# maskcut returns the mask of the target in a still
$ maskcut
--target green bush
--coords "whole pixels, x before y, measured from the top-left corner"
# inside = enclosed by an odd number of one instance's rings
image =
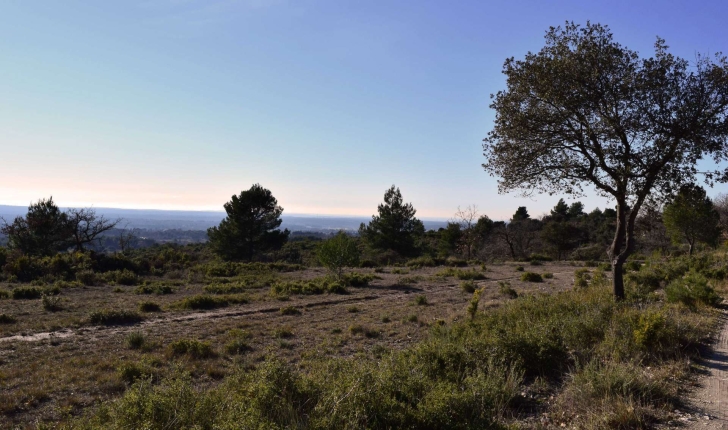
[[[543,282],[543,277],[538,273],[530,272],[526,272],[521,275],[521,281],[528,282]]]
[[[12,298],[16,300],[22,300],[37,299],[42,296],[42,289],[37,287],[17,287],[12,290]]]
[[[721,303],[722,299],[709,284],[708,279],[703,275],[693,271],[684,276],[683,278],[672,281],[665,289],[665,294],[667,302],[680,302],[690,307],[694,307],[698,303],[710,306],[716,306]]]
[[[504,296],[513,299],[518,298],[518,294],[511,286],[508,282],[504,281],[500,281],[498,282],[499,288],[499,293]]]
[[[287,316],[295,315],[299,315],[302,313],[301,312],[297,307],[293,306],[285,306],[287,307],[282,307],[280,310],[280,314],[283,315],[289,315]]]
[[[245,304],[250,302],[246,295],[235,295],[213,296],[205,294],[192,296],[187,297],[175,303],[173,307],[182,309],[205,310],[226,307],[235,304]]]
[[[131,286],[137,285],[139,283],[140,279],[135,273],[127,269],[122,269],[124,270],[119,270],[108,272],[104,275],[107,281],[122,285]]]
[[[140,323],[144,318],[136,312],[124,310],[102,310],[100,311],[96,311],[90,314],[89,319],[89,323],[96,325],[124,325]]]
[[[139,311],[144,312],[161,312],[161,306],[157,303],[149,301],[139,302]]]
[[[426,296],[422,295],[417,295],[419,296],[415,297],[415,304],[419,306],[424,306],[428,305],[428,301]]]
[[[44,310],[51,312],[56,312],[62,310],[61,301],[60,297],[43,294],[41,302]]]
[[[227,335],[229,339],[225,345],[225,350],[228,354],[235,355],[243,354],[252,349],[249,344],[250,334],[238,329],[234,329],[229,331]]]
[[[414,268],[425,267],[432,267],[439,266],[445,264],[445,260],[441,259],[437,259],[429,256],[421,256],[407,261],[406,266]]]
[[[203,288],[205,292],[212,294],[236,294],[245,292],[247,288],[247,284],[243,282],[236,282],[238,283],[224,284],[216,283],[207,285]]]
[[[476,288],[476,287],[475,283],[471,280],[469,281],[463,281],[460,285],[462,291],[466,293],[470,293],[471,294],[475,292]]]
[[[0,324],[12,324],[17,322],[17,319],[11,315],[5,313],[1,313],[0,316]]]
[[[0,299],[7,299],[11,297],[11,292],[10,292],[6,290],[0,290]]]
[[[365,274],[354,272],[353,272],[343,275],[342,280],[346,285],[354,287],[361,287],[366,286],[373,280],[378,278],[373,275],[369,274]]]
[[[359,265],[360,253],[357,243],[357,239],[347,234],[343,231],[339,231],[336,235],[320,244],[317,251],[319,263],[326,268],[338,279],[342,279],[344,269],[348,267],[356,267]]]
[[[466,267],[468,266],[468,262],[466,260],[457,258],[455,257],[448,257],[445,261],[445,265],[449,266],[450,267]]]
[[[117,369],[117,374],[122,381],[130,385],[139,380],[151,380],[155,373],[150,367],[142,363],[135,362],[133,363],[127,362],[120,365]]]
[[[174,293],[174,289],[171,286],[157,283],[152,283],[139,286],[134,290],[136,294],[150,294],[163,295],[170,294]]]
[[[133,349],[141,349],[145,345],[146,341],[146,335],[142,332],[137,331],[129,333],[126,337],[126,344],[128,348]]]
[[[169,351],[172,356],[176,356],[185,355],[194,359],[206,359],[215,357],[215,353],[210,343],[192,339],[181,339],[171,343],[169,346]]]
[[[99,282],[99,278],[96,273],[92,270],[81,270],[76,272],[75,276],[77,281],[86,286],[96,286]]]
[[[308,295],[330,293],[335,293],[339,294],[346,293],[346,289],[342,283],[336,280],[325,277],[310,280],[282,281],[274,283],[271,287],[271,295],[278,296],[294,294]]]
[[[577,269],[574,274],[574,288],[586,288],[589,286],[592,279],[592,275],[588,269]]]
[[[518,266],[514,269],[519,272],[523,272],[525,270],[523,266]]]

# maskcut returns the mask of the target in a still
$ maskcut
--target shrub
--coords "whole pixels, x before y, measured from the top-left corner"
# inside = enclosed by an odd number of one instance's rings
[[[574,276],[574,288],[585,288],[589,286],[592,276],[588,269],[580,269],[575,271]]]
[[[170,294],[174,293],[174,289],[170,286],[156,283],[148,284],[139,286],[134,290],[136,294],[150,294],[163,295]]]
[[[171,343],[169,346],[169,351],[172,356],[176,356],[185,355],[194,359],[204,359],[213,358],[215,354],[210,343],[192,339],[181,339]]]
[[[365,274],[353,272],[343,275],[342,279],[345,284],[354,287],[361,287],[366,286],[373,280],[377,278],[376,276],[369,274]]]
[[[374,261],[370,259],[363,259],[365,260],[361,260],[359,267],[364,268],[377,268],[378,264]]]
[[[531,262],[530,260],[530,265],[535,266],[540,266],[544,264],[541,261],[537,260],[532,260]]]
[[[528,260],[532,262],[537,261],[541,262],[546,261],[553,261],[553,258],[540,254],[531,254],[528,259]]]
[[[154,376],[154,372],[150,367],[140,363],[133,363],[127,362],[120,365],[117,369],[117,373],[120,379],[127,384],[130,385],[138,380],[149,379]]]
[[[553,279],[554,276],[553,273],[549,272],[546,272],[542,274],[542,275],[544,279]]]
[[[0,290],[0,299],[6,299],[10,298],[11,294],[11,293],[6,290]]]
[[[426,296],[422,295],[418,295],[415,299],[415,304],[419,306],[424,306],[428,305],[428,301]]]
[[[475,290],[473,295],[470,301],[467,309],[467,313],[468,313],[472,321],[473,318],[474,319],[477,313],[478,308],[480,299],[480,295],[481,295],[483,291],[482,289],[480,290]]]
[[[120,325],[135,324],[143,320],[143,317],[135,312],[124,310],[103,310],[99,311],[96,311],[90,314],[89,319],[89,323],[97,325]]]
[[[309,295],[313,294],[334,293],[342,294],[346,293],[346,289],[341,282],[325,277],[311,280],[287,281],[281,281],[274,283],[271,287],[271,293],[275,296],[295,294]]]
[[[380,333],[377,331],[359,324],[356,324],[349,327],[349,332],[353,335],[363,335],[368,338],[374,338],[379,337]]]
[[[280,314],[283,315],[289,315],[287,316],[294,315],[300,315],[301,311],[297,308],[294,306],[287,306],[280,309]]]
[[[241,293],[245,291],[247,287],[246,283],[242,282],[231,284],[219,284],[219,283],[207,285],[203,288],[205,292],[212,294],[232,294]]]
[[[126,344],[129,349],[141,349],[145,345],[146,341],[146,337],[144,333],[138,331],[134,331],[127,335],[125,340]]]
[[[357,313],[359,312],[359,308],[356,306],[350,306],[347,308],[347,312],[352,313]]]
[[[628,271],[631,271],[636,272],[640,270],[642,266],[641,262],[631,260],[627,261],[624,265],[624,269]]]
[[[347,234],[343,231],[339,231],[336,235],[320,244],[317,253],[320,264],[326,268],[341,281],[344,268],[349,267],[355,267],[359,265],[360,252],[357,245],[357,240]]]
[[[467,281],[463,281],[460,285],[462,291],[466,293],[474,293],[476,289],[476,284],[471,280]]]
[[[526,272],[521,275],[521,281],[530,282],[543,282],[543,277],[538,273],[530,272]]]
[[[0,316],[0,324],[12,324],[17,322],[17,319],[11,315],[5,313],[1,313]]]
[[[238,329],[233,329],[228,332],[228,336],[229,340],[225,345],[225,350],[227,354],[236,355],[243,354],[249,351],[251,348],[248,342],[251,336],[249,333]]]
[[[516,271],[523,272],[525,270],[523,266],[517,266],[515,269]]]
[[[12,290],[12,298],[16,300],[25,300],[36,299],[40,298],[43,294],[43,289],[36,287],[17,287]]]
[[[75,276],[77,281],[86,286],[94,286],[98,284],[99,280],[97,274],[92,270],[81,270],[77,271]]]
[[[468,266],[468,262],[466,260],[460,259],[453,257],[448,257],[445,262],[446,265],[450,267],[466,267]]]
[[[457,269],[449,267],[449,268],[442,270],[436,274],[436,276],[447,277],[455,277],[460,280],[482,280],[486,278],[482,273],[474,269],[468,270]]]
[[[273,332],[273,336],[276,338],[281,339],[286,339],[294,337],[294,333],[292,329],[290,327],[282,326],[284,327],[280,327],[276,328]]]
[[[118,283],[116,284],[131,286],[139,284],[139,277],[133,272],[127,269],[108,272],[104,275],[108,281]]]
[[[444,264],[446,262],[441,259],[436,259],[432,257],[428,256],[421,256],[407,261],[406,266],[414,268],[425,267],[433,267]]]
[[[44,294],[42,297],[42,304],[43,308],[47,311],[54,312],[62,310],[61,301],[60,297],[55,296],[51,296]]]
[[[717,306],[723,300],[709,284],[707,278],[703,275],[693,271],[684,276],[683,278],[672,281],[665,289],[666,300],[669,302],[679,302],[693,308],[698,302],[710,306]]]
[[[149,301],[139,302],[139,311],[144,312],[159,312],[162,310],[160,305],[154,302]]]
[[[246,295],[232,295],[214,296],[203,294],[198,295],[187,297],[175,303],[173,307],[182,309],[205,310],[226,307],[235,304],[245,304],[250,302]]]
[[[518,293],[512,288],[508,282],[503,281],[499,281],[498,283],[499,287],[499,293],[504,296],[510,298],[514,299],[518,297]]]

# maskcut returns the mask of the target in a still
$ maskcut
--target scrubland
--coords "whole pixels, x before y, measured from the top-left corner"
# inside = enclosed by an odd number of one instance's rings
[[[422,258],[397,266],[352,269],[338,281],[321,268],[281,263],[225,263],[186,256],[179,250],[140,275],[130,268],[109,270],[76,270],[73,280],[47,277],[0,283],[0,410],[5,428],[341,428],[650,428],[668,422],[694,377],[690,366],[717,327],[719,303],[725,288],[726,256],[720,252],[668,259],[659,256],[628,264],[628,298],[616,303],[610,291],[608,265],[582,262],[528,262],[491,264]]]

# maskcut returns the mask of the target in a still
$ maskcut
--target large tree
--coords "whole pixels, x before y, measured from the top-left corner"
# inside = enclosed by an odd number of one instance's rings
[[[25,217],[16,217],[12,223],[5,223],[1,230],[8,238],[8,246],[29,255],[38,255],[45,256],[52,255],[71,246],[73,229],[69,221],[68,215],[60,210],[51,197],[31,204]]]
[[[699,55],[692,64],[669,53],[664,40],[657,38],[654,57],[644,58],[616,42],[607,27],[589,23],[584,27],[568,22],[564,27],[551,28],[547,33],[545,46],[538,53],[528,53],[523,60],[507,59],[502,70],[507,78],[507,88],[494,95],[491,106],[496,114],[494,127],[484,142],[485,170],[499,179],[499,192],[520,190],[526,195],[534,192],[583,194],[583,185],[593,186],[599,194],[614,199],[616,207],[616,230],[608,252],[612,263],[614,293],[618,300],[624,297],[622,266],[633,250],[635,220],[646,198],[655,191],[668,195],[681,184],[694,181],[697,173],[696,162],[703,158],[712,158],[716,163],[728,159],[728,60],[720,54],[713,59]],[[728,172],[716,169],[705,173],[707,181],[728,179]]]
[[[264,252],[280,249],[286,242],[290,233],[287,229],[282,232],[279,228],[282,222],[281,217],[283,209],[269,190],[256,183],[248,190],[232,196],[231,200],[224,205],[227,216],[218,227],[212,227],[208,229],[208,235],[211,246],[214,252],[224,259],[229,260],[251,260]]]
[[[378,216],[373,216],[368,225],[362,223],[359,230],[360,236],[371,246],[376,249],[387,250],[392,250],[404,256],[410,256],[416,253],[416,239],[424,234],[424,224],[415,217],[416,211],[411,203],[404,203],[400,190],[393,185],[385,193],[383,203],[378,206]]]
[[[689,256],[693,253],[695,242],[702,242],[714,246],[719,242],[721,234],[720,215],[703,188],[692,184],[688,184],[681,187],[677,194],[671,202],[665,206],[663,213],[663,221],[668,232],[674,243],[678,244],[684,241],[689,244]]]

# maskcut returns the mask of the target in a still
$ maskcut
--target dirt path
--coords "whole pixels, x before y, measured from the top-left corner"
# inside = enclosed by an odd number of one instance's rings
[[[728,310],[724,310],[721,318],[722,328],[710,351],[700,363],[706,374],[700,378],[698,388],[689,399],[687,411],[680,411],[679,422],[689,429],[728,429]]]

